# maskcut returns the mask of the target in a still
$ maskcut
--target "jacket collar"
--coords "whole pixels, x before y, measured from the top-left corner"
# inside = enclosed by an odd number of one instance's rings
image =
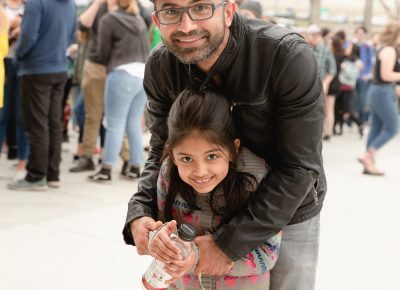
[[[192,85],[201,90],[204,90],[210,88],[210,85],[214,83],[212,80],[214,76],[220,75],[223,71],[227,70],[234,61],[240,50],[240,48],[243,42],[244,33],[243,18],[236,13],[234,16],[232,24],[230,30],[230,34],[227,45],[214,65],[208,74],[203,73],[198,67],[194,64],[189,65],[189,70],[191,85]]]

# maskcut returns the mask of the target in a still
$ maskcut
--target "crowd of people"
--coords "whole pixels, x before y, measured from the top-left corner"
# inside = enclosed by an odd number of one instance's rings
[[[327,190],[322,160],[322,143],[344,133],[343,126],[357,126],[360,137],[369,128],[365,154],[359,158],[364,174],[380,176],[385,173],[376,166],[376,152],[398,132],[398,99],[396,84],[400,82],[400,23],[392,22],[370,40],[365,26],[358,27],[351,36],[343,30],[335,32],[314,25],[304,28],[285,28],[265,20],[261,3],[257,0],[225,1],[153,0],[154,6],[147,6],[138,0],[94,0],[79,14],[73,0],[7,0],[0,8],[0,57],[5,59],[0,71],[0,151],[17,160],[15,179],[7,185],[10,190],[43,190],[60,187],[61,144],[69,141],[69,122],[73,122],[79,133],[74,166],[69,169],[72,174],[93,171],[87,178],[89,182],[108,183],[113,179],[113,171],[120,155],[123,161],[119,176],[129,180],[138,180],[139,186],[129,203],[123,234],[126,244],[135,245],[139,254],[148,254],[165,263],[167,272],[172,276],[170,289],[232,289],[314,290],[319,244],[319,216]],[[177,223],[190,222],[197,228],[196,248],[187,261],[181,261],[179,250],[168,238]],[[169,224],[148,248],[149,232],[160,229],[162,222]],[[143,146],[143,130],[151,132],[150,147]]]

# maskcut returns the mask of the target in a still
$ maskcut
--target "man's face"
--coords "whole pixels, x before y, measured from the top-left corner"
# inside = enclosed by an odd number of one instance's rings
[[[366,32],[365,34],[364,30],[360,29],[357,29],[355,32],[355,37],[358,42],[362,42],[365,41],[366,37]]]
[[[216,8],[213,15],[210,19],[193,21],[187,13],[183,13],[182,20],[178,23],[168,25],[159,23],[157,17],[152,17],[159,27],[164,43],[173,54],[182,62],[188,64],[195,64],[209,59],[218,49],[223,42],[232,20],[230,14],[225,11],[233,8],[229,7],[235,4],[227,3]],[[156,10],[165,9],[172,9],[204,4],[215,4],[217,5],[225,1],[221,0],[158,0],[155,2]]]

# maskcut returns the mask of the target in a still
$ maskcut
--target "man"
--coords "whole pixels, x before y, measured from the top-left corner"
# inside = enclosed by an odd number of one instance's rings
[[[355,37],[354,42],[359,48],[360,54],[360,58],[363,64],[363,67],[361,71],[356,85],[357,97],[357,109],[359,116],[359,120],[363,126],[368,120],[369,114],[369,110],[367,96],[367,92],[372,79],[373,59],[375,57],[373,48],[371,44],[367,42],[367,35],[368,31],[364,26],[360,26],[355,29],[354,36]]]
[[[149,158],[139,183],[139,190],[130,200],[124,233],[125,242],[136,246],[139,254],[149,254],[147,246],[149,232],[159,227],[156,214],[156,185],[161,155],[167,134],[166,121],[171,104],[181,91],[188,87],[206,90],[215,88],[221,90],[231,104],[236,127],[241,143],[263,158],[272,168],[269,174],[261,183],[254,198],[226,224],[222,225],[214,234],[195,238],[200,250],[200,256],[195,273],[218,275],[229,272],[233,262],[243,257],[283,228],[283,240],[279,259],[271,274],[271,290],[281,289],[312,290],[314,286],[318,247],[319,216],[326,190],[326,182],[322,165],[321,144],[323,121],[323,93],[313,52],[300,36],[256,19],[246,18],[235,13],[236,6],[233,1],[209,0],[197,1],[183,0],[155,0],[154,20],[160,29],[165,44],[154,51],[147,63],[144,84],[149,100],[148,104],[151,134]],[[151,252],[154,256],[163,261],[179,258],[168,249],[172,247],[166,239],[164,246]]]
[[[85,61],[83,69],[82,87],[84,99],[84,105],[85,115],[83,136],[82,153],[75,167],[70,168],[70,172],[78,172],[94,170],[95,168],[92,158],[93,153],[95,149],[103,115],[103,105],[104,91],[106,76],[106,69],[99,56],[97,49],[97,43],[98,27],[100,18],[108,12],[106,0],[94,0],[88,8],[79,16],[79,26],[80,30],[89,32],[90,39],[88,57]]]
[[[16,58],[19,63],[19,74],[22,78],[22,109],[24,125],[30,145],[26,178],[9,184],[9,188],[15,190],[44,190],[48,187],[59,187],[59,167],[61,158],[62,124],[61,120],[63,91],[67,77],[67,60],[66,53],[68,47],[75,38],[76,22],[76,6],[74,0],[57,0],[53,1],[41,0],[31,0],[26,2],[24,15],[22,20],[20,36],[16,45]]]
[[[262,7],[260,2],[257,1],[259,0],[246,0],[240,5],[240,9],[239,12],[244,15],[255,18],[262,19]]]

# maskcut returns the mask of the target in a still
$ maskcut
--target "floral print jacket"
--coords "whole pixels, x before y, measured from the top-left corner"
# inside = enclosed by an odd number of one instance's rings
[[[168,289],[190,290],[201,289],[210,290],[244,290],[269,289],[269,283],[270,271],[277,261],[280,245],[281,237],[281,233],[277,233],[276,235],[266,240],[263,245],[249,253],[243,258],[236,261],[229,275],[221,276],[212,276],[204,275],[199,277],[189,272]],[[184,199],[178,194],[173,205],[173,215],[179,224],[184,223],[188,223],[194,225],[197,231],[197,235],[202,235],[214,232],[218,227],[223,217],[212,212],[211,203],[220,208],[224,207],[226,201],[223,192],[217,190],[213,196],[209,195],[197,195],[196,200],[197,209],[191,209]],[[250,150],[243,148],[240,152],[238,158],[238,170],[251,173],[255,176],[258,182],[267,174],[267,170],[264,160],[253,154]],[[164,213],[164,207],[166,199],[166,193],[170,181],[166,179],[165,172],[167,159],[161,166],[160,173],[157,184],[157,193],[158,219],[165,222]]]

